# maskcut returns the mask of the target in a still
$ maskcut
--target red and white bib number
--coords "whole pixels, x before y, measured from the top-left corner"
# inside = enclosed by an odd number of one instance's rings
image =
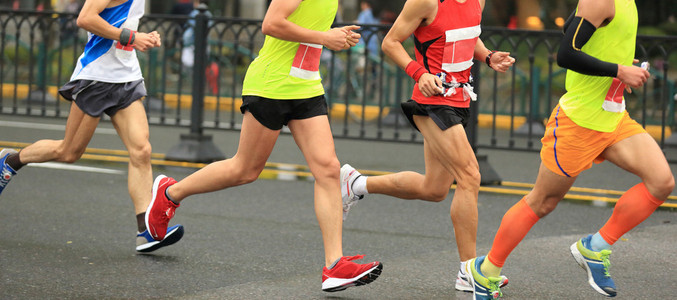
[[[450,30],[446,31],[446,39],[442,64],[442,70],[449,72],[460,72],[468,69],[473,65],[474,50],[476,45],[477,39],[481,32],[480,25],[476,26]]]
[[[300,43],[291,67],[290,74],[291,76],[308,80],[313,80],[320,79],[319,67],[322,50],[322,46],[318,44],[314,44]]]
[[[605,98],[603,105],[603,110],[610,112],[616,112],[616,113],[625,111],[625,101],[623,97],[623,93],[626,85],[622,83],[619,79],[613,77],[613,80]]]

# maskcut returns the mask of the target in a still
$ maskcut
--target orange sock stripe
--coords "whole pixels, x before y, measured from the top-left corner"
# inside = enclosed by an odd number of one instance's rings
[[[636,185],[627,191],[621,196],[616,204],[612,214],[610,218],[607,222],[598,232],[606,242],[612,245],[623,235],[638,225],[646,219],[664,202],[651,194],[643,183]]]
[[[505,261],[514,248],[519,244],[529,231],[540,219],[526,202],[525,197],[507,211],[503,218],[500,226],[497,232],[491,249],[487,257],[491,263],[498,267],[503,267]]]

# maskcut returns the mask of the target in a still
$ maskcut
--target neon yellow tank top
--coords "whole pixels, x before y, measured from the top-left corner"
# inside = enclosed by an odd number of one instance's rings
[[[257,57],[250,65],[245,76],[242,95],[249,95],[281,100],[290,99],[305,99],[323,95],[324,91],[321,81],[319,70],[320,58],[322,50],[322,45],[292,42],[279,39],[266,35],[264,44]],[[287,19],[300,26],[309,29],[319,31],[328,31],[336,15],[338,4],[338,0],[304,0]]]
[[[623,97],[625,86],[618,79],[609,77],[584,75],[567,69],[566,80],[566,93],[560,98],[559,103],[567,116],[579,126],[602,132],[611,132],[616,128],[625,112],[625,101]],[[587,43],[580,50],[603,61],[630,66],[633,62],[635,51],[638,19],[636,6],[634,0],[615,0],[615,16],[608,25],[598,28]]]

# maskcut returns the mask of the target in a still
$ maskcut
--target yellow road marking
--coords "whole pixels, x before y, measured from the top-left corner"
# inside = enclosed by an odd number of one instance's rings
[[[267,162],[259,178],[270,179],[276,179],[278,174],[282,174],[304,178],[308,178],[313,177],[306,165],[282,163]],[[129,162],[128,152],[123,150],[114,150],[94,148],[87,148],[81,159],[88,160],[114,162],[121,162],[125,163]],[[535,184],[506,181],[503,181],[500,187],[481,186],[479,190],[483,192],[502,194],[519,195],[526,195]],[[184,162],[165,160],[165,154],[153,153],[151,156],[151,164],[158,166],[170,166],[192,168],[200,169],[208,164],[200,163]],[[586,201],[592,202],[597,201],[612,203],[616,203],[618,199],[609,197],[590,195],[584,195],[567,193],[563,199]],[[595,194],[610,195],[623,195],[623,191],[601,189],[580,187],[571,187],[570,192]],[[0,147],[22,148],[30,144],[26,143],[4,141],[0,141]],[[392,174],[392,172],[369,170],[358,170],[363,174],[369,176]],[[660,207],[671,208],[677,208],[677,203],[673,203],[665,202]],[[670,195],[667,200],[677,200],[677,196]],[[452,185],[450,189],[455,189],[456,185]],[[516,187],[514,188],[503,188],[505,187]]]

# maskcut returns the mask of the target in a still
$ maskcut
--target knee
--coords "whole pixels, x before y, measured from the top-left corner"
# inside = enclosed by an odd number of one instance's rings
[[[541,218],[545,217],[555,209],[560,199],[556,197],[546,197],[543,199],[535,199],[532,197],[527,197],[527,203],[529,206],[538,217]]]
[[[338,183],[340,176],[340,163],[337,157],[333,157],[322,162],[316,165],[312,170],[313,176],[318,183],[329,182],[334,182]]]
[[[646,183],[647,188],[652,195],[662,200],[666,200],[669,195],[673,192],[675,185],[674,177],[671,173],[666,176],[661,176],[660,179],[650,183]]]
[[[135,146],[128,149],[130,158],[130,162],[135,165],[150,164],[152,149],[150,142],[147,142],[140,145]]]
[[[81,148],[70,149],[60,148],[56,150],[55,156],[58,158],[56,160],[60,162],[69,163],[74,163],[81,158],[85,151],[85,149],[84,148],[80,149]]]
[[[429,190],[424,193],[423,192],[423,196],[422,200],[433,202],[441,202],[445,200],[448,194],[450,186],[446,188],[437,188]]]
[[[481,175],[479,171],[479,166],[475,165],[467,167],[460,172],[457,176],[456,181],[457,188],[460,189],[474,191],[479,191],[479,187],[481,182]]]
[[[247,167],[240,170],[238,178],[238,185],[247,184],[251,183],[257,180],[263,169],[263,167],[257,168],[259,167]]]
[[[555,204],[546,203],[541,205],[535,209],[534,210],[535,214],[541,218],[545,217],[555,209],[557,205]]]
[[[256,181],[266,165],[266,163],[264,162],[260,164],[253,164],[250,162],[245,162],[239,163],[235,162],[235,168],[228,171],[235,173],[235,177],[237,178],[236,186],[237,185],[247,184]]]
[[[668,176],[670,177],[666,179],[662,187],[662,190],[665,195],[666,199],[673,191],[675,186],[675,181],[673,176]]]
[[[236,155],[233,159],[235,168],[229,171],[236,173],[237,185],[246,184],[256,181],[263,170],[265,166],[265,161],[257,162],[243,160],[240,156]]]

